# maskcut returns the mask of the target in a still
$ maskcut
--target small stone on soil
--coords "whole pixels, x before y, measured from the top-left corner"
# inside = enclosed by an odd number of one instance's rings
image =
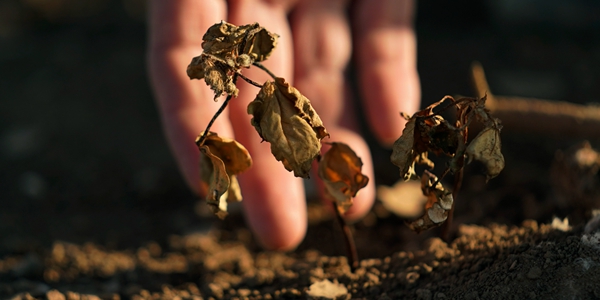
[[[332,282],[326,279],[322,281],[318,282],[312,284],[307,291],[307,295],[309,296],[309,299],[345,299],[348,292],[345,286],[336,282]]]
[[[529,271],[526,276],[530,279],[537,279],[541,277],[542,271],[540,267],[534,266]]]

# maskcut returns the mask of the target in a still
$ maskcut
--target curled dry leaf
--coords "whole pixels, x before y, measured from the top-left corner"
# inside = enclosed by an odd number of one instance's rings
[[[234,73],[228,65],[208,55],[203,54],[193,58],[187,69],[187,74],[190,79],[204,79],[207,85],[214,91],[215,95],[214,99],[215,101],[224,93],[237,97],[239,91],[233,81],[233,75]]]
[[[199,146],[201,153],[200,168],[201,178],[206,190],[208,190],[206,198],[207,203],[215,214],[220,218],[224,218],[227,214],[227,202],[238,201],[242,201],[241,191],[237,179],[237,175],[248,169],[252,164],[251,158],[247,150],[240,144],[234,140],[220,137],[215,133],[209,132],[203,145]]]
[[[470,162],[473,158],[474,159],[482,162],[486,167],[487,178],[488,180],[497,176],[501,172],[505,165],[505,161],[501,151],[501,143],[498,129],[491,127],[487,127],[482,131],[471,141],[466,150],[466,154]]]
[[[353,150],[346,144],[336,142],[331,144],[331,148],[326,152],[319,162],[318,176],[324,181],[327,193],[335,199],[338,210],[343,214],[352,206],[352,198],[356,196],[359,190],[366,186],[369,180],[368,177],[361,173],[363,163]]]
[[[439,156],[443,154],[444,155],[451,157],[456,154],[460,138],[462,138],[461,131],[447,122],[443,117],[437,115],[427,119],[426,127],[426,138],[428,146],[428,150]]]
[[[308,177],[312,161],[319,156],[321,145],[320,141],[325,137],[329,136],[319,117],[312,107],[309,100],[296,89],[285,82],[284,78],[278,78],[274,81],[268,81],[264,84],[256,98],[248,106],[248,114],[254,115],[251,122],[263,140],[271,143],[271,151],[277,160],[281,161],[288,171],[293,171],[296,177]]]
[[[215,215],[222,219],[227,215],[227,200],[230,183],[230,177],[227,175],[223,161],[212,153],[211,152],[209,146],[203,145],[199,148],[203,156],[201,160],[201,170],[203,183],[207,185],[208,187],[206,198],[207,203]]]
[[[268,58],[277,44],[278,35],[272,33],[267,30],[256,23],[246,25],[238,26],[222,21],[222,22],[215,24],[209,28],[203,37],[203,41],[202,45],[204,53],[211,54],[224,61],[237,67],[248,67],[248,64],[236,65],[237,56],[249,55],[251,62],[259,62]]]
[[[417,155],[414,150],[414,135],[416,120],[415,118],[410,118],[408,122],[407,122],[400,138],[394,142],[392,149],[391,162],[400,169],[400,176],[406,181],[416,177],[416,174],[414,168],[414,161]]]
[[[194,57],[187,69],[187,73],[190,79],[204,79],[206,83],[215,93],[215,100],[224,93],[226,93],[235,97],[239,92],[233,81],[233,76],[242,68],[247,68],[255,62],[259,62],[264,60],[270,56],[277,43],[278,36],[266,30],[257,23],[241,26],[237,26],[223,21],[210,27],[203,37],[203,52],[200,56]]]
[[[448,153],[452,152],[452,142],[441,137],[441,134],[447,133],[450,129],[447,122],[440,115],[432,115],[433,108],[442,102],[437,102],[410,117],[407,122],[400,138],[396,140],[392,148],[391,162],[399,167],[401,176],[405,181],[418,178],[415,171],[415,163],[421,164],[433,169],[434,163],[428,157],[427,151],[431,151],[437,154],[442,153]],[[406,114],[402,115],[406,118]]]
[[[433,169],[433,162],[427,158],[427,151],[434,151],[436,154],[442,152],[450,152],[447,146],[432,146],[432,140],[438,140],[439,138],[437,133],[447,126],[447,122],[439,115],[433,115],[433,109],[438,106],[447,99],[453,99],[447,96],[440,100],[430,105],[426,108],[416,113],[411,117],[404,113],[400,113],[402,117],[408,120],[400,138],[396,140],[392,148],[391,162],[400,168],[400,176],[406,181],[417,178],[414,167],[415,163],[424,164]]]
[[[427,201],[425,205],[425,214],[418,219],[408,224],[409,228],[418,233],[441,225],[448,218],[448,214],[452,207],[453,203],[453,197],[450,191],[446,191],[436,176],[426,170],[421,179],[421,187],[423,194],[427,197]]]

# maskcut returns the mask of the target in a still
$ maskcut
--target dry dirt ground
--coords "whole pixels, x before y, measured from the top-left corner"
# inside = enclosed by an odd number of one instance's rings
[[[600,234],[591,210],[600,208],[600,179],[598,162],[586,160],[596,154],[572,150],[586,137],[531,134],[506,129],[502,134],[507,169],[486,185],[480,166],[472,165],[467,170],[457,204],[449,242],[441,241],[439,229],[415,235],[404,224],[405,219],[390,213],[379,201],[366,218],[352,226],[361,262],[358,270],[349,270],[340,228],[316,199],[309,202],[309,228],[305,241],[291,253],[268,252],[258,248],[241,215],[235,211],[224,222],[213,218],[184,185],[165,144],[147,82],[144,63],[145,27],[140,1],[89,1],[95,5],[83,8],[68,0],[70,10],[61,10],[44,2],[5,0],[0,9],[0,169],[0,299],[456,299],[600,299]],[[431,6],[423,4],[418,10],[419,66],[425,105],[447,94],[472,95],[468,79],[470,62],[482,61],[495,94],[530,96],[597,104],[600,93],[600,42],[597,4],[573,0],[570,10],[578,13],[574,19],[552,11],[553,6],[544,2],[545,14],[520,15],[484,1],[459,1],[461,6],[433,0]],[[388,162],[389,152],[372,143],[378,183],[392,185],[398,178],[398,170]],[[600,148],[598,141],[590,138],[591,147]]]

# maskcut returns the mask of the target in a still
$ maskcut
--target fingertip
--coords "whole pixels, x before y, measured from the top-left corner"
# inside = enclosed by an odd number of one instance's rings
[[[391,146],[396,139],[402,134],[406,121],[399,113],[403,112],[411,115],[419,110],[420,102],[420,85],[418,75],[416,69],[404,67],[399,63],[395,64],[374,66],[366,66],[361,70],[363,71],[362,82],[363,88],[370,91],[364,94],[365,100],[364,102],[369,104],[364,106],[366,112],[366,116],[373,131],[379,142],[386,146]]]
[[[354,20],[355,24],[355,46],[361,84],[364,99],[366,115],[373,131],[380,142],[387,146],[391,145],[401,134],[406,122],[399,116],[401,112],[412,114],[418,110],[420,99],[420,86],[416,63],[417,53],[416,35],[413,28],[414,0],[397,1],[393,0],[377,1],[375,6],[371,1],[361,0],[358,4]]]
[[[389,122],[392,124],[387,126],[379,125],[373,125],[374,129],[373,129],[377,139],[379,141],[380,145],[387,148],[391,148],[396,140],[401,136],[407,122],[401,115],[401,113],[406,113],[410,115],[417,111],[418,105],[413,108],[408,108],[403,110],[398,113],[395,120]]]
[[[300,221],[299,223],[294,223],[293,226],[287,226],[285,229],[278,232],[274,232],[270,229],[266,232],[262,234],[260,230],[256,230],[257,234],[258,242],[264,249],[279,251],[291,251],[295,249],[303,240],[306,234],[306,226],[303,226]]]
[[[305,236],[307,228],[306,203],[302,181],[285,170],[283,166],[272,157],[264,157],[255,162],[252,168],[240,176],[240,182],[244,198],[243,202],[246,218],[259,243],[266,249],[284,251],[291,250],[298,246]]]

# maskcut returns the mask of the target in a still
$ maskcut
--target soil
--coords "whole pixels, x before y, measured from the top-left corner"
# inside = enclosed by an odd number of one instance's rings
[[[597,141],[590,140],[590,147],[579,139],[546,135],[530,135],[508,130],[501,132],[507,169],[486,184],[481,165],[468,166],[447,241],[442,240],[440,228],[416,235],[405,226],[406,218],[390,213],[380,201],[364,219],[351,226],[361,260],[357,270],[349,268],[340,227],[313,194],[309,199],[309,228],[306,238],[296,250],[288,253],[264,251],[256,243],[236,206],[224,221],[217,220],[186,188],[165,145],[147,81],[144,62],[145,30],[142,1],[95,1],[90,9],[72,5],[71,10],[7,0],[4,9],[13,13],[0,24],[0,86],[4,100],[0,102],[0,299],[419,299],[599,299],[600,295],[600,218],[592,212],[600,207],[600,179]],[[552,25],[540,18],[509,18],[476,0],[464,9],[445,7],[442,0],[433,8],[420,6],[417,18],[419,42],[419,69],[422,81],[424,106],[449,93],[472,94],[467,78],[471,60],[482,61],[495,94],[545,97],[581,103],[597,102],[600,59],[596,53],[600,33],[584,28],[598,28],[595,18],[579,18],[579,24],[554,16]],[[379,184],[393,185],[399,173],[388,161],[389,151],[371,142]],[[595,3],[579,12],[593,16],[598,11]],[[456,16],[450,24],[440,14]]]

